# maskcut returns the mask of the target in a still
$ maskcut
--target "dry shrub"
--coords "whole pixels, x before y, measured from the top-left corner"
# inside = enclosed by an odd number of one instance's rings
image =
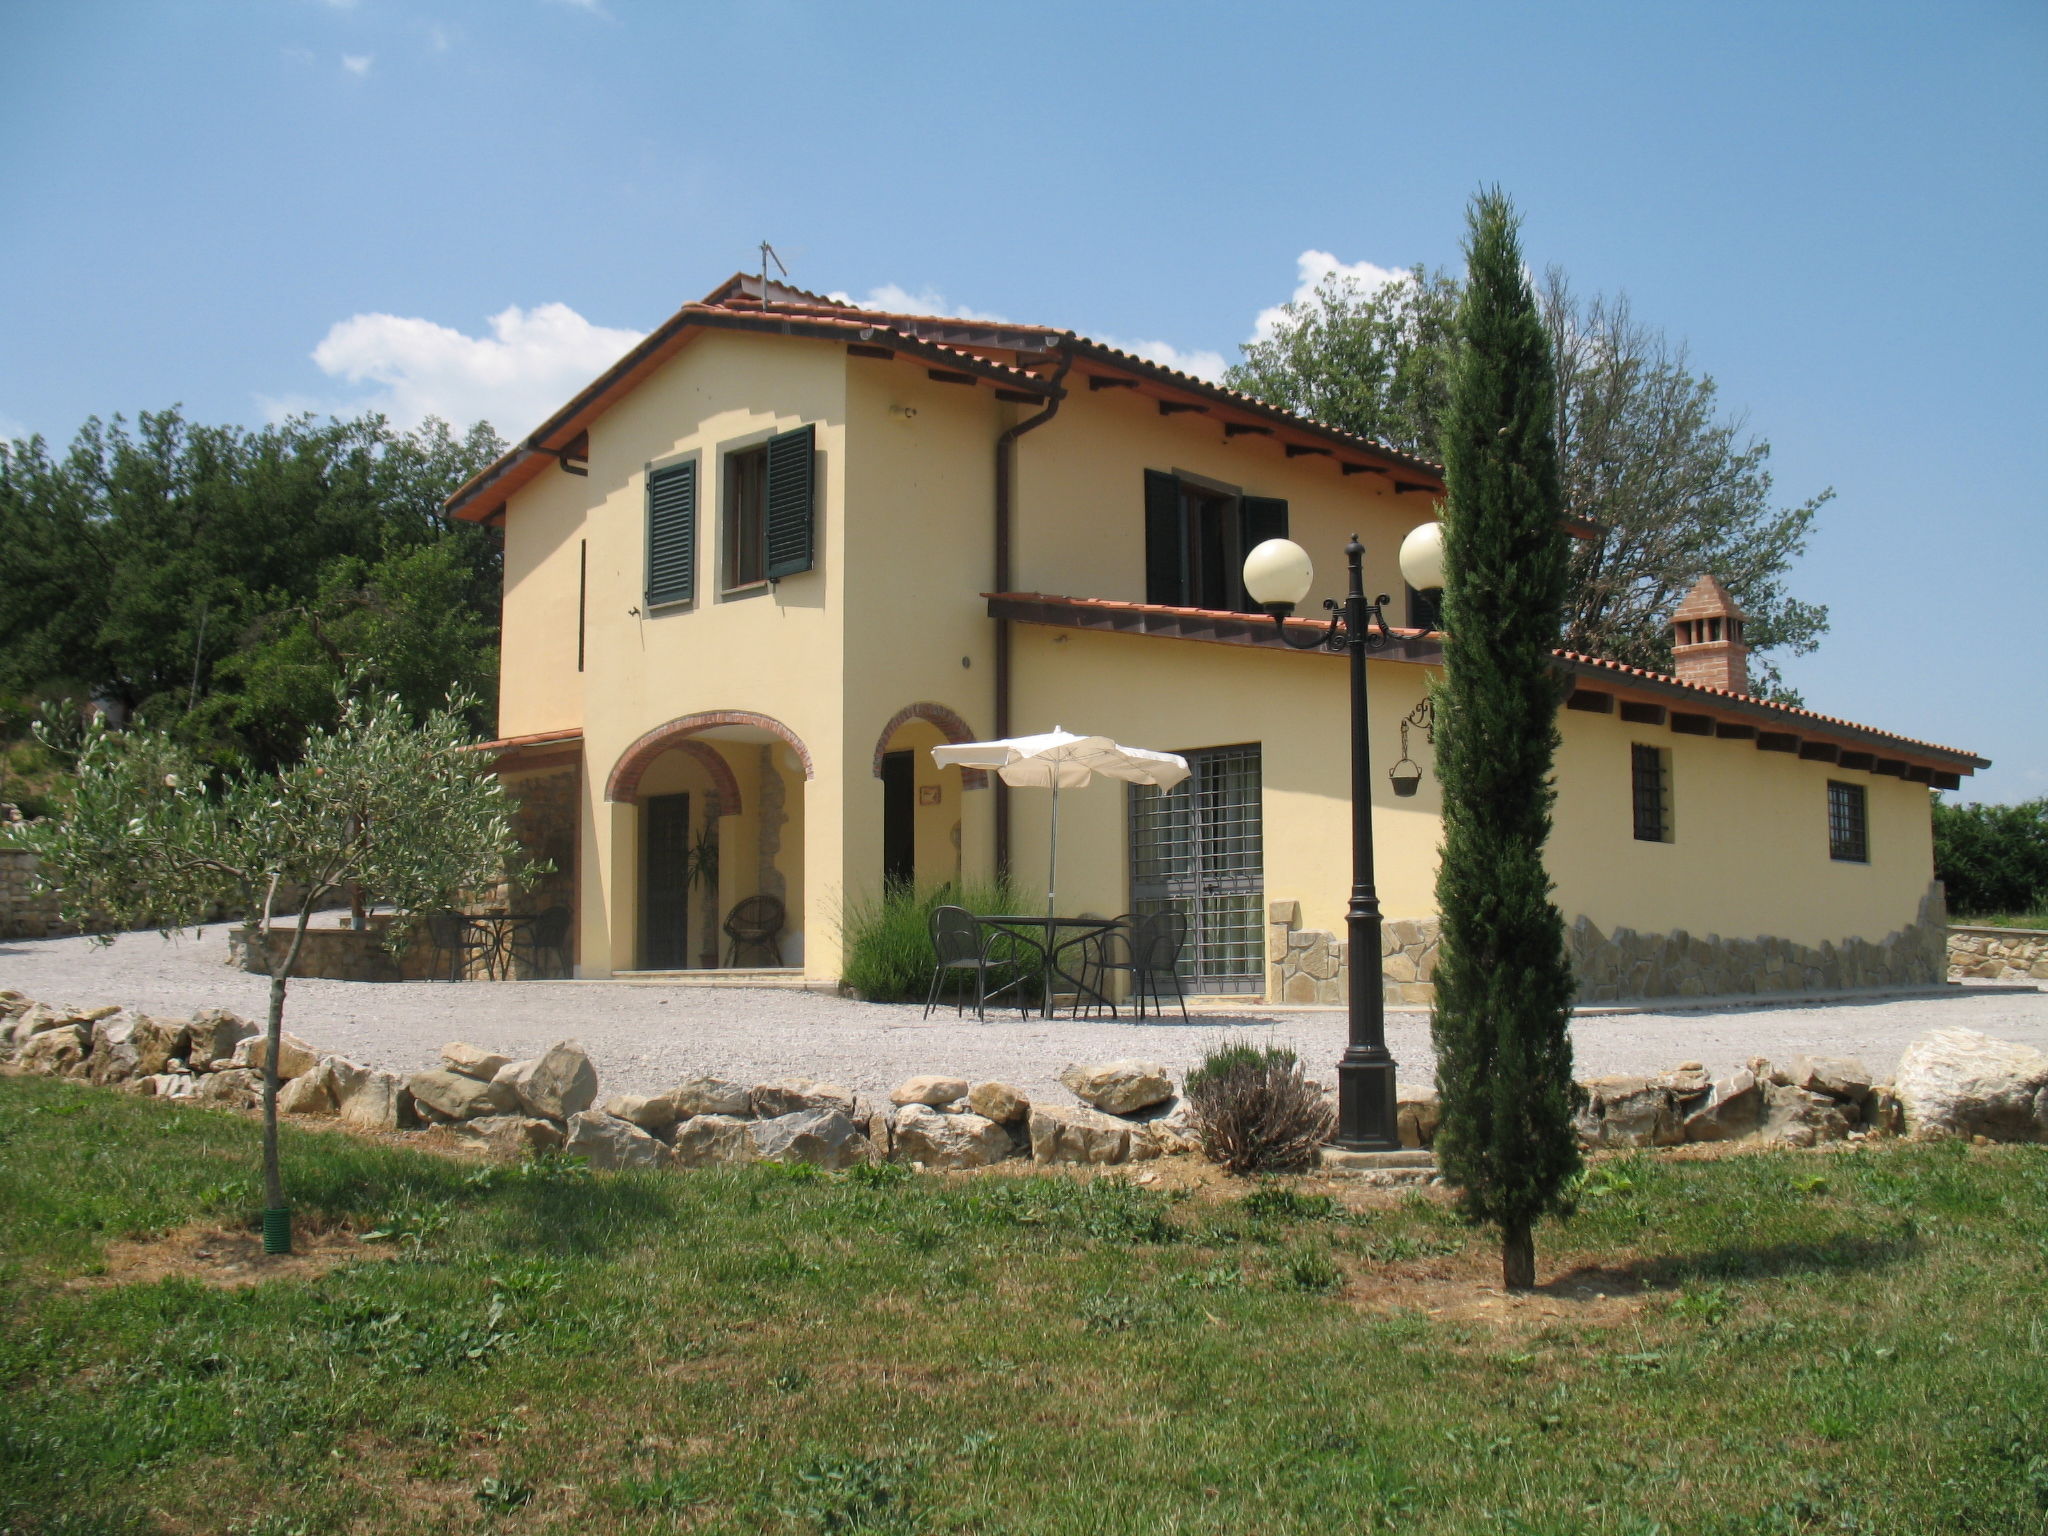
[[[1335,1114],[1318,1089],[1306,1079],[1296,1053],[1286,1048],[1232,1042],[1210,1052],[1184,1082],[1193,1129],[1207,1157],[1235,1175],[1293,1171],[1315,1166],[1320,1149],[1334,1131]]]

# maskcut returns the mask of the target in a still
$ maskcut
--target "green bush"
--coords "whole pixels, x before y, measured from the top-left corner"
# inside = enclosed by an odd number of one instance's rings
[[[1235,1175],[1293,1171],[1312,1167],[1334,1128],[1334,1113],[1317,1088],[1306,1079],[1295,1052],[1284,1047],[1229,1041],[1209,1051],[1183,1084],[1190,1108],[1192,1126],[1205,1155]]]
[[[1010,882],[994,881],[916,889],[900,885],[890,886],[882,896],[853,902],[843,911],[840,922],[844,956],[842,981],[864,1001],[887,1002],[921,1001],[927,996],[936,959],[930,936],[932,912],[941,905],[959,905],[978,915],[1027,913],[1042,909],[1043,896],[1031,897]]]
[[[2048,798],[2015,805],[1949,805],[1937,799],[1933,807],[1936,874],[1945,884],[1950,912],[1957,916],[2039,913],[2048,916]]]

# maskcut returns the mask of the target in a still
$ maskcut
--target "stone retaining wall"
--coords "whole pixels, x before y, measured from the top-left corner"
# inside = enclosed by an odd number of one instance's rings
[[[1735,940],[1684,932],[1644,933],[1621,927],[1608,934],[1583,915],[1570,925],[1566,938],[1582,1004],[1598,1004],[1663,998],[1848,991],[1930,986],[1961,974],[2048,978],[2048,935],[1996,929],[1948,930],[1942,887],[1936,881],[1923,898],[1914,923],[1875,942],[1856,937],[1812,947],[1769,936]],[[1299,902],[1269,902],[1267,1001],[1336,1006],[1347,1000],[1343,942],[1332,932],[1299,928]],[[1381,961],[1383,996],[1389,1006],[1432,1007],[1440,925],[1433,919],[1403,920],[1384,924]],[[1980,945],[1972,969],[1959,972],[1957,933],[1970,933]]]
[[[1955,982],[1968,978],[2008,981],[2048,981],[2048,931],[1981,926],[1957,925],[1947,929],[1947,978]]]
[[[59,920],[56,897],[42,886],[36,875],[37,861],[35,854],[27,849],[0,847],[0,938],[45,938],[75,932]]]

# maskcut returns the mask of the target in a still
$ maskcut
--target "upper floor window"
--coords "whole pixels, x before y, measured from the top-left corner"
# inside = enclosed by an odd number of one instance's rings
[[[726,455],[724,462],[723,583],[727,591],[811,570],[815,562],[815,427],[807,425]]]
[[[694,457],[649,471],[647,478],[647,515],[646,606],[651,610],[657,606],[690,603],[694,598],[697,519],[698,460]]]
[[[1637,743],[1632,745],[1632,793],[1635,840],[1668,843],[1673,840],[1668,749]]]
[[[1865,786],[1830,780],[1828,784],[1828,827],[1831,858],[1839,861],[1868,862],[1867,793]]]
[[[1222,611],[1259,612],[1243,591],[1241,571],[1245,555],[1262,540],[1288,535],[1288,503],[1283,499],[1246,496],[1164,471],[1145,471],[1147,603]]]

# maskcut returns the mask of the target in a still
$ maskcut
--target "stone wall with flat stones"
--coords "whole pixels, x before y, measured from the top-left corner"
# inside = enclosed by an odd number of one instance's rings
[[[37,876],[37,858],[30,850],[19,848],[0,848],[0,938],[41,938],[74,932],[60,922],[55,895],[42,886]]]
[[[1981,979],[2008,981],[2048,981],[2048,931],[1960,925],[1947,929],[1948,980]]]
[[[1947,925],[1943,889],[1935,882],[1923,898],[1914,923],[1877,941],[1854,938],[1813,947],[1767,936],[1739,940],[1684,932],[1642,933],[1624,927],[1607,934],[1583,915],[1568,927],[1567,940],[1581,1004],[1610,1003],[1658,998],[1785,994],[1928,987],[1955,975],[1956,950]],[[1269,902],[1267,1001],[1337,1006],[1347,1000],[1343,942],[1327,931],[1301,929],[1298,901]],[[1390,921],[1384,925],[1381,960],[1383,995],[1389,1006],[1430,1007],[1440,927],[1434,919]],[[2001,976],[2048,976],[2048,935],[2031,935],[2041,943],[2021,957],[2014,930],[1974,930],[1995,935],[2001,954],[1984,951],[1980,966],[1996,961]]]

